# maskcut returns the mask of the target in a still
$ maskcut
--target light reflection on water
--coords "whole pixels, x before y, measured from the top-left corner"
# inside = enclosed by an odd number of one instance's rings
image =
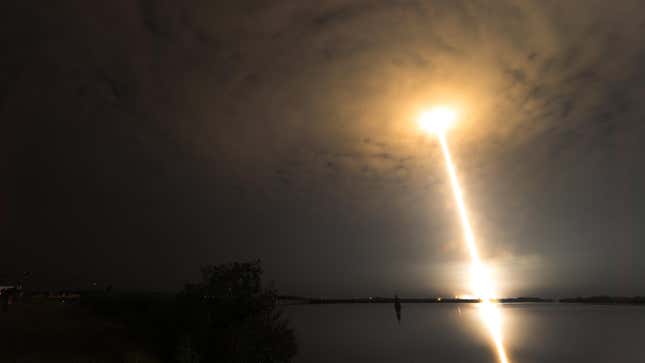
[[[485,299],[479,304],[477,304],[480,314],[482,320],[488,330],[496,350],[498,357],[500,363],[508,363],[508,360],[505,346],[503,340],[503,327],[501,307],[487,299]]]
[[[397,323],[393,306],[389,304],[340,304],[336,305],[302,305],[285,307],[285,311],[290,318],[298,339],[300,352],[294,362],[498,362],[497,354],[491,347],[490,334],[481,323],[476,304],[404,304],[401,325]],[[514,363],[563,362],[645,362],[645,350],[642,341],[645,336],[645,306],[601,306],[566,304],[508,304],[498,305],[504,315],[503,328],[506,351]]]

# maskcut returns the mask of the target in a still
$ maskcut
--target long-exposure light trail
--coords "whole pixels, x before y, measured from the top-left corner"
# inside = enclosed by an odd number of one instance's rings
[[[452,124],[456,116],[453,110],[443,107],[439,107],[421,115],[420,126],[425,130],[438,136],[450,180],[451,186],[458,209],[459,215],[464,232],[466,244],[470,255],[471,263],[471,287],[473,294],[481,301],[478,305],[480,316],[492,338],[500,363],[509,363],[503,341],[501,322],[501,314],[495,302],[496,295],[491,281],[483,264],[480,259],[474,234],[470,222],[462,191],[459,182],[446,137],[445,132]]]
[[[467,246],[470,254],[471,262],[471,287],[475,296],[481,300],[479,307],[481,316],[492,338],[496,348],[500,363],[509,363],[503,342],[501,327],[501,320],[500,311],[493,301],[495,297],[494,290],[485,268],[482,264],[478,252],[476,242],[469,219],[460,185],[457,176],[456,169],[452,160],[445,134],[443,131],[438,131],[438,135],[450,179],[451,185],[458,209],[459,214],[464,231]]]

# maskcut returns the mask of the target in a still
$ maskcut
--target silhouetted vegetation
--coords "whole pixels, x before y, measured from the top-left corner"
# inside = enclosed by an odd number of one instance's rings
[[[151,352],[159,356],[162,361],[187,363],[210,362],[289,362],[296,353],[295,335],[277,307],[277,294],[275,290],[264,287],[261,280],[262,270],[259,261],[203,267],[201,282],[186,285],[178,295],[161,294],[121,293],[83,295],[83,303],[101,315],[125,323],[129,330],[143,341]]]
[[[209,266],[202,269],[203,278],[201,283],[186,286],[178,297],[178,305],[182,313],[182,356],[190,361],[198,357],[204,362],[288,362],[296,353],[295,336],[277,308],[277,294],[275,290],[264,288],[261,282],[262,271],[259,262],[235,263],[217,266]]]

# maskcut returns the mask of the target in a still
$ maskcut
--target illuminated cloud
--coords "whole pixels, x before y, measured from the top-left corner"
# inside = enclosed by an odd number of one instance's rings
[[[106,261],[85,266],[107,275],[109,260],[121,259],[123,266],[134,266],[151,248],[153,240],[161,240],[148,279],[171,266],[186,274],[190,267],[168,261],[177,254],[177,240],[192,241],[181,252],[183,260],[227,260],[251,255],[264,256],[270,272],[287,287],[304,293],[310,285],[320,289],[352,273],[361,281],[343,288],[388,291],[395,285],[420,290],[428,276],[403,274],[401,266],[415,266],[419,259],[431,265],[451,256],[441,248],[458,234],[438,147],[417,131],[415,116],[431,103],[456,104],[464,118],[451,134],[452,147],[485,256],[495,261],[505,255],[538,257],[560,271],[584,271],[590,282],[577,279],[552,281],[554,290],[593,283],[594,276],[611,281],[634,281],[645,272],[643,257],[645,232],[636,221],[645,210],[639,187],[645,183],[640,152],[643,137],[645,52],[641,37],[645,24],[642,0],[625,0],[608,8],[606,1],[368,1],[257,1],[223,2],[147,0],[136,3],[123,0],[97,4],[80,1],[50,6],[40,13],[17,3],[4,12],[3,38],[17,50],[3,60],[0,100],[4,119],[16,120],[1,146],[16,151],[11,163],[22,196],[38,190],[44,194],[21,204],[61,218],[56,235],[65,236],[64,220],[86,219],[88,230],[113,230],[108,237],[85,231],[56,247],[63,254],[91,248],[81,241],[98,239],[97,245],[106,245]],[[593,266],[594,257],[633,261],[624,268]],[[304,271],[296,277],[284,262],[287,251]],[[75,214],[94,205],[102,206],[103,214]],[[540,278],[527,276],[527,284],[546,291]],[[38,181],[57,180],[62,189],[41,187]],[[106,214],[123,229],[109,229]],[[433,288],[443,292],[451,285],[438,283]],[[67,199],[71,208],[55,214]],[[132,207],[126,213],[116,201]],[[619,245],[607,251],[608,240]],[[584,248],[586,257],[574,258]],[[129,253],[116,253],[131,245]]]

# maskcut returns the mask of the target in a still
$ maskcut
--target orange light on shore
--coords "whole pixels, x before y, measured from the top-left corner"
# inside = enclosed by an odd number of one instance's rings
[[[503,342],[501,320],[501,312],[494,301],[496,297],[493,285],[486,268],[480,259],[474,234],[470,222],[462,190],[458,180],[456,169],[452,160],[445,132],[455,124],[457,113],[448,107],[436,107],[422,114],[418,121],[421,128],[426,131],[437,135],[441,146],[458,211],[471,261],[471,289],[475,297],[482,301],[478,306],[480,310],[480,315],[494,343],[500,363],[509,363]]]

